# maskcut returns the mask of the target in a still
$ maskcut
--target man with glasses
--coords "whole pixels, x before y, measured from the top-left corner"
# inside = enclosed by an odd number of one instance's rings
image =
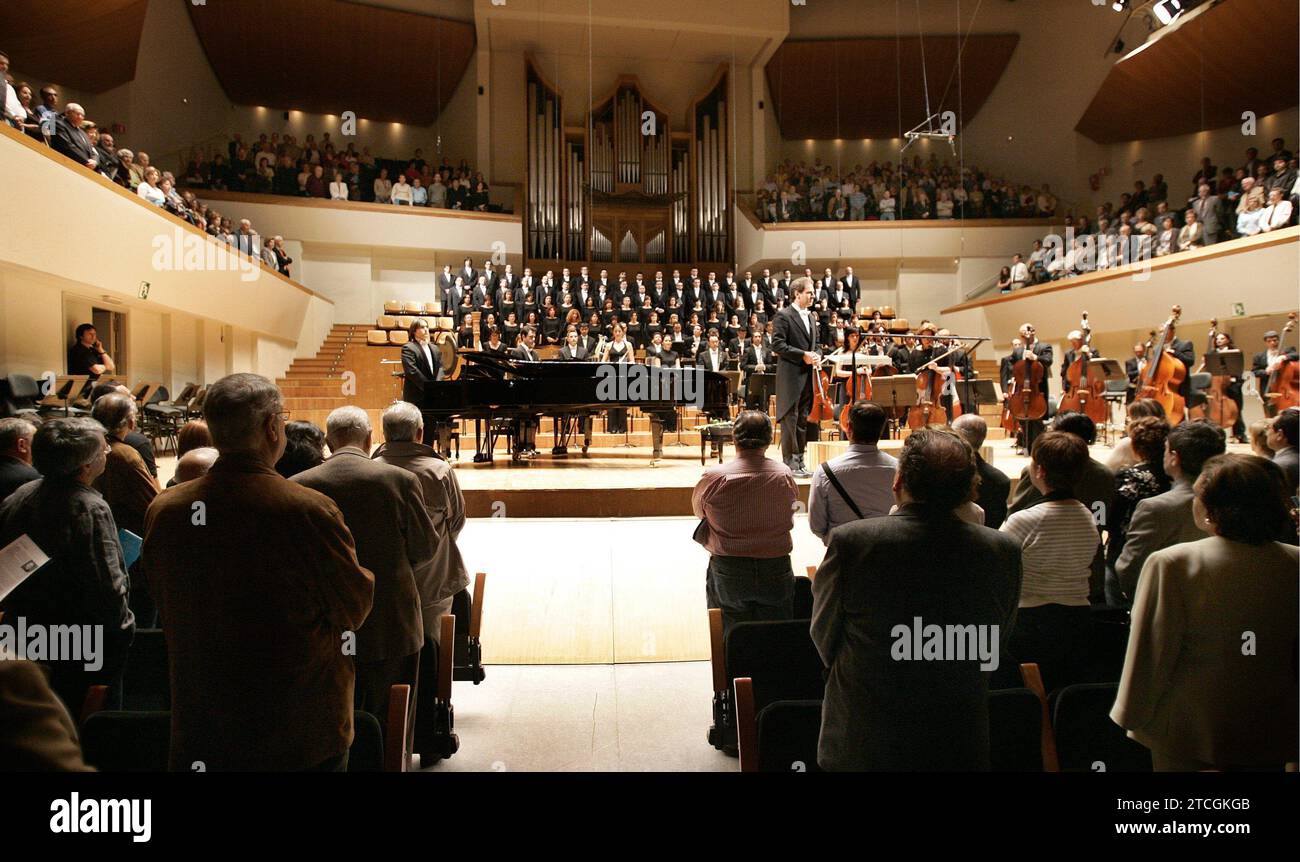
[[[142,567],[163,618],[173,673],[170,767],[175,770],[242,771],[345,771],[351,741],[356,633],[371,611],[375,577],[359,564],[353,539],[338,506],[325,495],[282,478],[273,468],[286,448],[285,412],[280,392],[269,380],[254,374],[234,374],[211,385],[203,409],[219,457],[206,476],[176,486],[157,498],[146,515]]]

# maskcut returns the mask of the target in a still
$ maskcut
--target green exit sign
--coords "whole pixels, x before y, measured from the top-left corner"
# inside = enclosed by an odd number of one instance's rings
[[[1234,316],[1239,317],[1245,316],[1245,308],[1244,303],[1233,303],[1232,308]]]

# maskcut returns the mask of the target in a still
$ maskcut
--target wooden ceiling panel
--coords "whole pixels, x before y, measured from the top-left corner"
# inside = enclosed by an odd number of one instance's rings
[[[148,0],[101,0],[91,3],[68,0],[3,0],[0,4],[0,30],[4,44],[0,45],[10,56],[12,74],[18,79],[30,78],[56,83],[80,92],[101,93],[133,80]]]
[[[951,110],[958,114],[959,126],[976,115],[1000,79],[1020,39],[1016,34],[974,34],[967,36],[961,60],[960,80],[957,74],[959,39],[955,36],[933,36],[896,39],[892,37],[785,41],[767,64],[766,74],[783,137],[788,139],[895,138],[926,120],[926,85],[928,77],[930,108],[935,113]]]
[[[475,27],[470,23],[334,0],[224,0],[199,6],[187,4],[193,24],[218,80],[233,103],[332,115],[350,110],[367,119],[425,125],[433,122],[452,97],[475,51]]]
[[[1300,27],[1300,6],[1292,0],[1233,0],[1208,9],[1144,49],[1115,64],[1075,129],[1098,143],[1112,143],[1185,134],[1242,123],[1242,113],[1249,110],[1259,117],[1298,105],[1300,58],[1295,35]]]

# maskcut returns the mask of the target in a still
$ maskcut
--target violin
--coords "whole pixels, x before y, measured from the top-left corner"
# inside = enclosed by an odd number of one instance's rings
[[[1195,419],[1208,419],[1214,422],[1220,427],[1230,429],[1236,425],[1239,417],[1239,408],[1235,400],[1227,392],[1233,381],[1229,375],[1214,375],[1206,394],[1206,402],[1192,409],[1191,414]],[[1206,355],[1217,352],[1217,319],[1212,319]],[[1205,364],[1202,360],[1199,370],[1204,368]]]
[[[1181,307],[1176,305],[1171,308],[1171,316],[1164,324],[1158,335],[1154,331],[1148,345],[1148,360],[1140,373],[1138,382],[1139,388],[1137,398],[1150,398],[1160,403],[1165,410],[1166,416],[1171,426],[1180,424],[1186,416],[1186,403],[1179,390],[1188,370],[1182,361],[1167,351],[1172,345],[1174,329],[1181,314]]]
[[[1263,396],[1266,415],[1270,418],[1274,417],[1284,410],[1300,406],[1300,370],[1296,361],[1291,360],[1284,354],[1281,364],[1269,376]],[[1297,313],[1293,312],[1288,315],[1288,321],[1283,330],[1279,345],[1286,335],[1295,329],[1297,320]]]
[[[1091,349],[1091,332],[1088,320],[1088,313],[1084,310],[1080,328],[1083,335],[1083,343],[1075,358],[1067,369],[1066,376],[1070,390],[1061,400],[1060,407],[1061,412],[1076,412],[1085,414],[1099,425],[1104,424],[1108,416],[1108,410],[1104,397],[1106,387],[1103,375],[1090,367]]]

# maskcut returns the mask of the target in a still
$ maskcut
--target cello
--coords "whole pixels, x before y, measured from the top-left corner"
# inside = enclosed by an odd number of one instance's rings
[[[1106,386],[1103,377],[1090,367],[1091,349],[1091,332],[1088,320],[1088,313],[1084,310],[1080,327],[1083,337],[1083,343],[1074,360],[1067,369],[1066,378],[1070,387],[1069,393],[1062,398],[1059,409],[1063,412],[1076,412],[1085,414],[1098,425],[1104,424],[1109,413],[1104,397]]]
[[[1014,363],[1011,377],[1012,391],[1007,400],[1007,405],[1011,418],[1018,423],[1042,420],[1047,411],[1047,398],[1041,387],[1046,371],[1041,360],[1025,358],[1032,353],[1030,345],[1026,345],[1021,348],[1023,357]]]
[[[1171,426],[1181,424],[1186,414],[1185,398],[1178,392],[1189,371],[1182,361],[1167,351],[1172,345],[1173,331],[1181,314],[1181,307],[1176,305],[1171,308],[1171,317],[1165,322],[1158,336],[1153,333],[1152,341],[1148,343],[1148,360],[1139,375],[1137,398],[1150,398],[1160,403]]]
[[[944,390],[946,378],[935,364],[936,360],[931,360],[916,371],[917,404],[908,410],[908,429],[917,430],[932,425],[946,426],[949,421],[947,410],[942,406],[941,399]],[[926,343],[931,338],[921,338],[922,349],[930,349]]]
[[[1223,428],[1230,429],[1236,425],[1240,414],[1236,401],[1227,393],[1234,380],[1228,375],[1214,375],[1206,393],[1206,401],[1204,405],[1198,405],[1190,411],[1193,418],[1208,419]],[[1220,333],[1217,330],[1217,319],[1212,319],[1206,355],[1217,352],[1217,340]],[[1198,371],[1202,370],[1205,364],[1204,359]]]
[[[1288,358],[1284,350],[1282,360],[1278,367],[1269,375],[1267,385],[1261,396],[1264,400],[1265,413],[1270,418],[1274,417],[1284,410],[1300,406],[1300,370],[1297,362]],[[1279,343],[1279,348],[1287,333],[1295,329],[1298,313],[1293,312],[1288,315],[1288,322],[1283,329]]]
[[[808,423],[818,425],[825,420],[833,419],[833,405],[827,394],[831,386],[828,372],[820,363],[812,369],[813,381],[813,403],[807,418]]]
[[[870,366],[864,365],[859,367],[856,362],[856,357],[861,340],[861,331],[855,328],[847,331],[845,341],[845,349],[854,361],[850,364],[848,376],[845,380],[845,401],[841,408],[839,424],[844,439],[851,439],[850,430],[850,409],[855,402],[869,400],[872,396]]]

